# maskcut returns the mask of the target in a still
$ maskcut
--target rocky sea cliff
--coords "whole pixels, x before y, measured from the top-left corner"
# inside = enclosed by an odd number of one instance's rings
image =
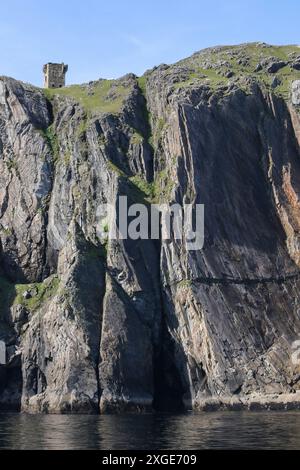
[[[0,366],[0,409],[37,413],[86,413],[178,409],[300,407],[300,361],[295,360],[295,346],[300,337],[300,50],[298,46],[278,47],[255,43],[202,50],[172,66],[160,65],[139,77],[129,74],[117,80],[102,80],[55,90],[43,90],[7,77],[0,77],[0,339],[6,346],[6,362]],[[205,204],[205,244],[201,251],[188,251],[184,240],[109,240],[108,233],[111,221],[103,218],[102,236],[98,237],[99,207],[107,203],[117,206],[119,195],[126,195],[131,202]]]

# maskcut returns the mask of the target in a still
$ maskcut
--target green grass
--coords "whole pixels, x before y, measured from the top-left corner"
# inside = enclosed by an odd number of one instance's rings
[[[145,75],[138,78],[138,83],[139,87],[145,97],[146,95],[146,77]]]
[[[184,280],[179,281],[177,285],[178,285],[178,287],[184,288],[188,288],[192,286],[192,280],[188,279],[184,279]]]
[[[0,232],[7,237],[11,236],[13,233],[12,229],[10,228],[4,228],[1,224],[0,227]]]
[[[136,130],[131,137],[130,142],[131,140],[131,144],[136,145],[141,144],[144,140],[143,136],[139,133]]]
[[[275,74],[277,78],[281,81],[281,84],[274,89],[273,88],[274,93],[284,98],[285,99],[289,99],[291,92],[292,82],[295,80],[300,79],[300,72],[295,70],[291,70],[289,66],[286,66],[279,71]],[[257,75],[257,79],[261,81],[267,88],[271,87],[273,76],[270,77],[270,74],[266,74],[259,72]]]
[[[299,56],[300,54],[300,50],[297,46],[289,45],[287,46],[271,46],[270,48],[266,48],[265,51],[269,52],[268,53],[267,55],[276,57],[284,61],[289,59],[289,54],[296,52]]]
[[[171,194],[174,187],[174,183],[171,179],[167,169],[164,169],[156,174],[154,184],[154,189],[155,199],[160,202],[170,202],[171,198]]]
[[[69,166],[71,161],[71,157],[72,155],[70,151],[68,151],[64,156],[63,161],[65,165],[65,166]]]
[[[13,305],[21,305],[28,309],[31,313],[36,310],[47,300],[53,297],[57,291],[59,284],[59,277],[53,276],[41,283],[19,284],[14,284],[2,277],[0,277],[0,294],[1,298],[0,307],[0,314]],[[22,295],[27,291],[32,291],[33,294],[30,298],[26,299]]]
[[[136,188],[135,199],[142,202],[157,203],[170,202],[171,198],[171,194],[174,187],[174,182],[170,178],[167,170],[166,169],[157,173],[153,182],[149,183],[139,176],[137,175],[129,178],[129,182],[131,183],[133,189]]]
[[[221,75],[217,74],[217,71],[213,69],[205,69],[199,67],[195,71],[191,72],[189,76],[185,81],[176,83],[174,88],[182,88],[190,86],[194,82],[201,79],[201,82],[206,82],[211,88],[215,89],[222,86],[228,82],[227,78]]]
[[[20,304],[27,308],[28,310],[32,312],[39,308],[44,302],[54,296],[57,291],[59,284],[59,278],[55,276],[45,280],[45,281],[41,283],[25,284],[15,284],[15,290],[16,296],[13,302],[14,305]],[[28,299],[24,299],[23,294],[27,291],[31,291],[29,290],[36,291],[36,295],[34,295]]]
[[[86,118],[81,120],[79,125],[76,130],[77,137],[80,139],[82,139],[85,135],[87,131],[88,123]]]
[[[128,182],[130,194],[133,200],[140,203],[153,203],[166,202],[170,201],[172,191],[174,187],[174,182],[170,179],[167,169],[163,170],[157,173],[154,181],[150,183],[145,180],[141,176],[137,175],[129,177],[118,167],[110,161],[107,162],[109,168],[117,174],[120,178],[124,178]]]
[[[107,141],[104,135],[100,135],[98,138],[98,143],[100,147],[103,146],[105,146],[107,143]]]
[[[68,97],[81,104],[87,113],[92,113],[97,111],[115,114],[119,113],[125,98],[128,96],[129,88],[121,84],[114,80],[102,80],[89,86],[85,85],[74,85],[57,89],[45,89],[44,92],[46,96],[51,101],[56,95]]]
[[[261,44],[253,43],[251,44],[221,48],[219,52],[204,51],[178,63],[192,69],[185,81],[175,84],[175,89],[188,87],[194,82],[206,83],[213,91],[228,84],[229,79],[217,72],[224,72],[231,71],[235,74],[233,78],[238,80],[237,85],[246,92],[249,92],[249,87],[239,80],[246,78],[251,76],[268,89],[271,88],[272,79],[276,76],[282,81],[281,85],[271,90],[276,94],[286,99],[290,99],[291,85],[293,81],[300,78],[300,72],[295,70],[291,69],[289,65],[280,69],[276,74],[271,74],[263,70],[255,72],[257,64],[264,59],[274,57],[281,61],[287,61],[291,60],[289,54],[294,53],[300,57],[300,48],[297,46],[279,46],[263,47]],[[216,64],[223,61],[230,64],[229,66],[221,65],[216,68],[207,68],[203,65],[206,61]],[[248,58],[248,64],[238,64],[240,58]],[[228,52],[234,52],[234,55],[229,55]]]
[[[109,227],[107,221],[105,224],[104,222],[102,229],[103,227],[103,232],[105,233],[109,233]]]
[[[108,168],[115,173],[116,173],[119,178],[123,178],[123,180],[127,182],[130,196],[132,197],[132,200],[139,203],[154,202],[155,198],[155,187],[154,183],[149,183],[141,177],[142,176],[137,175],[130,177],[122,170],[120,168],[110,161],[107,161]]]
[[[8,159],[10,160],[4,160],[4,162],[8,170],[11,171],[14,169],[17,170],[17,163],[12,159]]]
[[[164,118],[159,118],[155,123],[153,132],[149,137],[148,142],[152,149],[155,149],[163,134],[163,132],[167,124]],[[183,83],[182,86],[186,86],[189,84],[187,83]]]

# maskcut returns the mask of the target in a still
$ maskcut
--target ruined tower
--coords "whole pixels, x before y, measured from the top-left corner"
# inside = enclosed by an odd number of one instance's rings
[[[44,87],[47,88],[61,88],[65,86],[65,77],[66,73],[68,70],[68,66],[63,63],[61,64],[52,63],[48,63],[43,67],[44,77]]]

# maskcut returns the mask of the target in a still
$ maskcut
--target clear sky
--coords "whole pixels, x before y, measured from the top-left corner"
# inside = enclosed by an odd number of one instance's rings
[[[131,72],[141,75],[145,70],[161,63],[171,63],[188,56],[204,47],[223,44],[235,44],[252,41],[262,41],[274,44],[300,44],[300,0],[154,0],[150,1],[136,0],[24,0],[0,0],[0,75],[6,75],[38,85],[42,85],[42,65],[47,62],[64,62],[69,64],[68,83],[79,83],[100,78],[115,78]]]

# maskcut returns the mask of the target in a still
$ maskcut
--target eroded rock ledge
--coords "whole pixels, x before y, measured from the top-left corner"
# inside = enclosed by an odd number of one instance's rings
[[[300,409],[300,394],[298,392],[294,394],[285,394],[281,395],[271,394],[262,396],[258,395],[225,397],[220,398],[214,397],[203,399],[196,403],[195,404],[195,409],[202,411],[244,411],[266,411],[277,410],[275,411],[284,410],[296,410]]]

